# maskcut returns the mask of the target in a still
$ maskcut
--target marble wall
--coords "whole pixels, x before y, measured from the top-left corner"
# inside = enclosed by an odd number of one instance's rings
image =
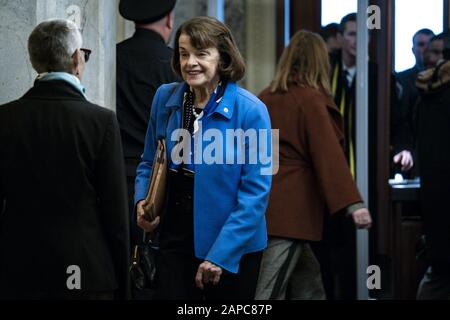
[[[247,68],[245,83],[247,89],[257,95],[266,87],[269,85],[275,74],[276,62],[276,0],[245,0],[245,16],[241,18],[245,23],[246,60]]]
[[[174,47],[173,46],[173,38],[177,29],[181,24],[190,19],[197,16],[203,16],[207,15],[207,0],[178,0],[174,12],[175,22],[174,31],[170,40],[170,46]]]
[[[232,33],[240,52],[243,57],[246,57],[246,48],[247,44],[246,39],[246,27],[245,14],[246,10],[245,1],[235,0],[225,0],[225,23],[230,29]]]
[[[37,23],[50,18],[67,18],[77,23],[82,33],[84,41],[83,46],[93,50],[82,81],[87,90],[88,100],[106,107],[115,110],[115,44],[132,35],[134,31],[134,24],[123,19],[118,12],[119,0],[0,0],[0,104],[20,97],[31,87],[36,76],[29,61],[27,49],[27,40],[30,33]],[[230,28],[247,65],[247,73],[241,85],[256,94],[271,81],[275,68],[275,6],[276,0],[225,0],[225,22]],[[207,14],[208,0],[178,0],[175,9],[175,30],[185,21],[193,17]],[[169,45],[173,45],[173,40]]]
[[[32,68],[28,58],[27,45],[27,39],[32,30],[38,23],[51,18],[64,18],[74,21],[80,28],[83,38],[83,46],[92,50],[91,58],[86,66],[85,72],[82,82],[86,89],[86,93],[89,100],[95,103],[114,110],[115,106],[115,56],[116,26],[116,1],[98,0],[0,0],[0,64],[2,72],[0,74],[0,104],[21,97],[32,85],[37,74]]]
[[[27,44],[28,37],[36,23],[36,1],[24,0],[0,0],[0,97],[0,104],[13,100],[24,94],[32,84],[36,74],[34,72],[28,57]]]

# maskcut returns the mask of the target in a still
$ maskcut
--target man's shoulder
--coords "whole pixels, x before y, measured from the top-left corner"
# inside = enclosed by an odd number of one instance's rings
[[[87,102],[88,108],[85,109],[90,111],[93,115],[97,115],[99,117],[104,117],[106,118],[111,117],[115,115],[114,111],[105,107],[92,103],[88,101]]]
[[[173,49],[169,47],[164,43],[159,41],[155,41],[152,39],[143,39],[133,37],[126,39],[116,45],[116,50],[119,55],[124,54],[129,54],[130,52],[135,53],[144,53],[150,56],[167,56],[167,55],[171,56],[173,52]]]
[[[39,114],[44,115],[52,113],[62,115],[61,121],[64,122],[79,123],[83,126],[89,126],[93,123],[102,124],[110,123],[115,117],[114,111],[85,100],[62,99],[46,100],[31,97],[33,98],[22,98],[0,105],[0,114],[5,115],[5,117],[0,116],[3,119],[13,119],[20,121],[30,115],[36,114],[33,110],[39,110]]]
[[[5,111],[9,108],[11,108],[18,104],[19,102],[20,104],[20,99],[15,99],[17,100],[14,100],[7,102],[3,104],[0,104],[0,111]]]
[[[411,68],[398,73],[397,75],[397,79],[401,81],[417,77],[418,73],[417,69],[414,67]]]
[[[412,68],[407,69],[398,73],[399,77],[400,76],[408,75],[412,73],[417,73],[417,71],[416,67],[412,67]]]

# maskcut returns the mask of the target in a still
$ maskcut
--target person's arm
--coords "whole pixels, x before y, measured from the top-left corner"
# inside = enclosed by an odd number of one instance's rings
[[[343,210],[350,213],[357,228],[369,228],[372,222],[369,211],[364,206],[351,174],[341,146],[338,138],[339,126],[333,126],[333,121],[341,121],[340,113],[333,110],[329,111],[327,107],[320,105],[315,101],[310,101],[311,105],[305,108],[304,117],[302,121],[306,128],[305,132],[314,170],[329,210],[332,214]],[[333,120],[329,112],[335,112]]]
[[[413,157],[410,151],[408,150],[403,150],[395,155],[393,158],[393,162],[401,166],[401,170],[404,171],[409,171],[414,165]]]
[[[349,217],[351,216],[356,227],[361,228],[370,228],[372,223],[372,219],[371,218],[370,213],[364,204],[364,203],[360,202],[358,203],[352,204],[345,208],[346,216]]]
[[[151,109],[151,113],[146,134],[144,146],[144,150],[140,164],[138,165],[135,183],[135,199],[134,197],[135,208],[133,214],[137,214],[137,225],[146,232],[150,233],[154,231],[159,224],[160,218],[156,217],[153,221],[148,221],[145,217],[145,213],[143,208],[145,204],[145,199],[149,185],[149,181],[152,171],[153,162],[157,146],[157,124],[159,113],[159,108],[162,85],[157,91],[153,99]]]
[[[398,81],[394,75],[391,76],[391,88],[392,94],[391,101],[392,105],[391,110],[391,143],[393,151],[393,163],[401,165],[402,171],[409,171],[414,165],[412,153],[414,142],[412,124],[412,113],[413,107],[411,99],[411,90],[408,85],[408,84],[403,81]]]
[[[215,242],[211,248],[205,260],[210,262],[232,273],[237,273],[241,257],[245,254],[245,244],[254,237],[258,227],[264,218],[265,212],[267,207],[272,178],[271,174],[266,173],[271,172],[272,160],[271,129],[270,118],[266,106],[261,102],[248,109],[243,124],[242,130],[255,129],[257,133],[261,129],[267,129],[267,134],[265,144],[268,148],[261,153],[269,155],[267,164],[263,164],[259,161],[255,164],[249,164],[247,159],[246,163],[242,165],[241,176],[239,187],[237,194],[237,203],[224,225]],[[244,151],[246,155],[250,152],[257,152],[258,148],[258,141],[245,142]],[[236,234],[239,238],[239,243],[236,242]],[[267,175],[262,174],[263,171]]]
[[[96,185],[98,196],[102,226],[105,233],[111,256],[113,260],[115,273],[118,285],[118,289],[116,293],[116,298],[121,299],[126,299],[130,298],[128,274],[129,262],[130,255],[129,248],[129,221],[124,163],[119,128],[115,115],[111,112],[99,155],[97,160]]]
[[[337,213],[352,204],[363,202],[351,174],[341,145],[338,138],[338,134],[341,134],[340,127],[342,119],[337,110],[332,110],[315,100],[304,102],[310,104],[304,107],[303,117],[299,125],[304,126],[305,129],[303,133],[306,137],[306,141],[309,151],[314,172],[330,213]]]
[[[145,199],[148,188],[149,178],[151,174],[154,156],[156,152],[157,143],[156,132],[156,127],[158,112],[158,106],[160,95],[160,87],[157,91],[153,99],[151,109],[150,119],[149,121],[145,138],[144,149],[143,153],[141,157],[141,161],[137,168],[136,178],[135,183],[135,190],[134,201],[135,205]]]

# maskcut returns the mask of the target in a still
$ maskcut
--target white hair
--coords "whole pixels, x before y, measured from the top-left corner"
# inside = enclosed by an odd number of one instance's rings
[[[28,49],[32,66],[39,73],[54,71],[70,72],[72,68],[72,57],[75,51],[82,47],[82,36],[75,23],[71,21],[62,19],[54,19],[45,21],[36,26],[30,35],[28,41]]]

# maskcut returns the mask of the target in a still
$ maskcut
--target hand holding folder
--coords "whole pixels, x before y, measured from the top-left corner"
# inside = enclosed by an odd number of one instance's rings
[[[166,193],[167,179],[167,158],[165,142],[164,140],[159,140],[158,143],[153,163],[152,172],[149,183],[149,187],[147,195],[143,206],[144,212],[144,216],[147,220],[152,221],[157,217],[161,215],[164,205]]]

